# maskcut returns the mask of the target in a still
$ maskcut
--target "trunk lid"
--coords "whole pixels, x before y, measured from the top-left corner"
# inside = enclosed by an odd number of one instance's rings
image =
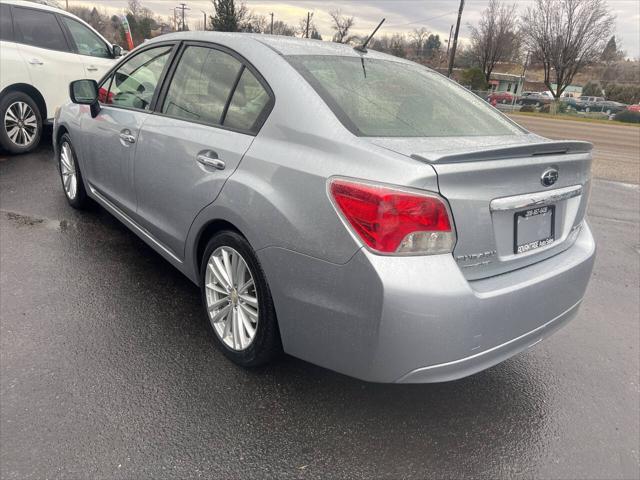
[[[590,185],[591,151],[592,146],[589,142],[551,141],[533,134],[493,137],[417,138],[376,138],[370,140],[377,145],[413,158],[431,166],[437,173],[439,189],[450,205],[456,230],[457,238],[454,256],[465,277],[471,281],[515,270],[552,256],[571,246],[577,237],[585,212]]]

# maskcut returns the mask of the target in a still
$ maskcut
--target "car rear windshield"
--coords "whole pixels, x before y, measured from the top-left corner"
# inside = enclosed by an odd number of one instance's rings
[[[331,56],[298,56],[287,56],[289,63],[303,75],[348,129],[358,136],[385,137],[438,137],[504,135],[516,135],[524,133],[479,97],[441,75],[419,65],[386,60],[353,57]]]

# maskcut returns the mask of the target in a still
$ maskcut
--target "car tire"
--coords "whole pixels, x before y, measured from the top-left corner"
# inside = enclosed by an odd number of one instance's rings
[[[60,140],[57,154],[58,168],[64,194],[70,206],[76,209],[83,209],[87,208],[90,202],[85,189],[81,172],[75,151],[69,135],[65,133]]]
[[[208,242],[202,258],[200,279],[202,300],[207,318],[207,323],[218,346],[227,358],[243,367],[255,367],[268,363],[282,352],[281,340],[274,305],[264,272],[251,246],[244,237],[233,231],[222,231],[213,236]],[[252,286],[247,288],[242,287],[252,282]],[[232,271],[230,282],[228,271]],[[239,263],[244,261],[244,267]]]
[[[28,95],[22,92],[16,91],[7,93],[0,101],[0,145],[9,152],[15,154],[21,154],[30,152],[38,146],[42,135],[43,123],[41,113],[35,101]]]

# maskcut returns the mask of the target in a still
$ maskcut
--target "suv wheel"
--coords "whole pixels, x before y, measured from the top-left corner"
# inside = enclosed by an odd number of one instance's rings
[[[261,267],[249,243],[238,233],[231,231],[222,231],[211,238],[204,252],[201,268],[201,292],[210,327],[218,344],[225,355],[235,363],[244,367],[251,367],[265,364],[281,352],[281,341],[271,294]]]
[[[30,96],[22,92],[9,92],[0,102],[0,143],[3,148],[14,154],[26,153],[34,149],[39,143],[42,132],[42,121],[41,114],[36,104]]]

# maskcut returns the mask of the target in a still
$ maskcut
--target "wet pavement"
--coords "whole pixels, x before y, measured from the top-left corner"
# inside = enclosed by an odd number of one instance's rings
[[[384,385],[363,383],[286,356],[268,368],[248,371],[232,366],[215,347],[206,329],[197,288],[101,208],[81,214],[67,207],[49,150],[43,148],[33,155],[0,158],[0,476],[4,479],[55,478],[527,478],[639,478],[639,350],[640,192],[638,187],[596,180],[592,194],[590,221],[600,247],[595,272],[579,316],[565,328],[527,352],[489,370],[458,382],[426,385]]]

